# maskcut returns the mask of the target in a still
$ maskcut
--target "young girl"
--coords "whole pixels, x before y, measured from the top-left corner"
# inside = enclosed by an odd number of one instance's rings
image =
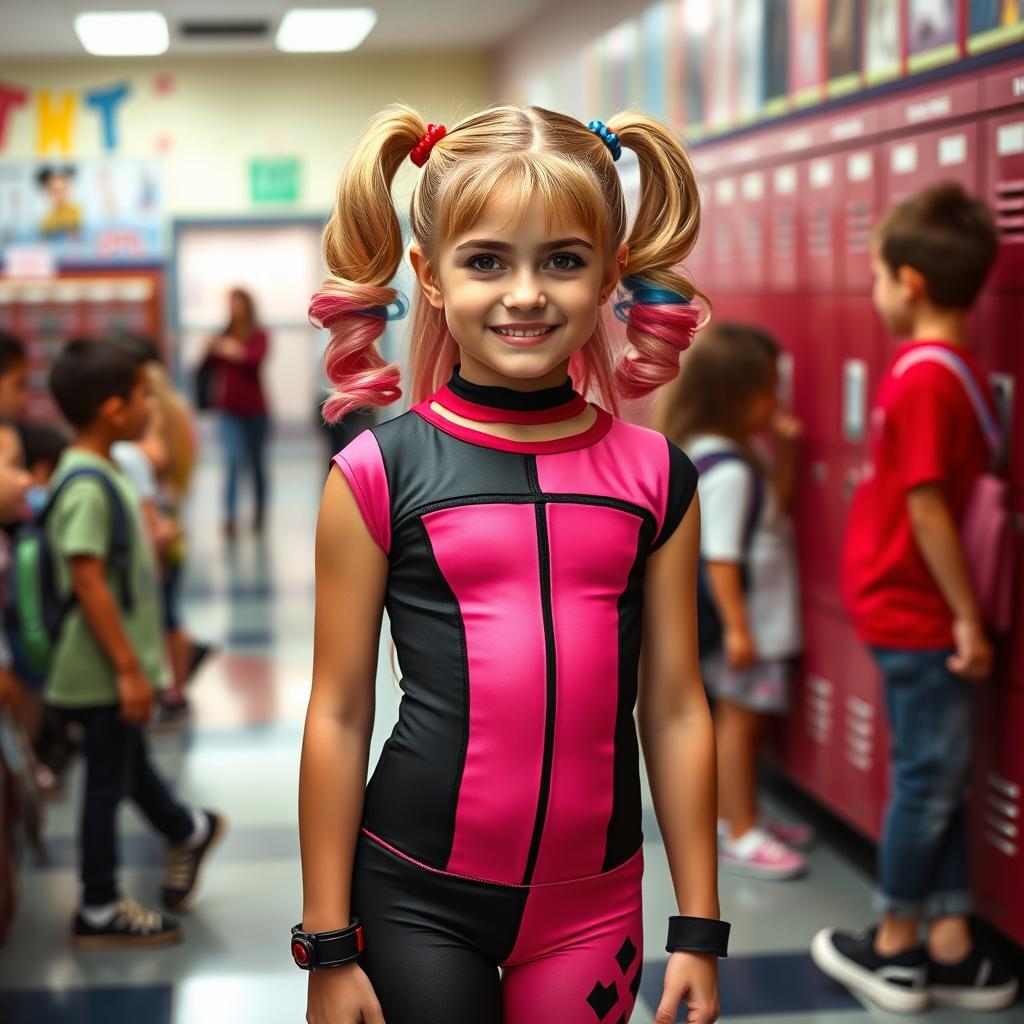
[[[333,332],[325,363],[336,389],[327,416],[399,399],[399,371],[374,351],[386,317],[402,312],[392,281],[404,251],[390,184],[407,157],[421,168],[412,201],[410,258],[418,280],[411,348],[413,410],[361,434],[337,458],[326,485],[317,532],[314,670],[301,762],[300,811],[304,905],[291,950],[300,967],[324,967],[310,977],[307,1018],[312,1024],[591,1024],[629,1020],[638,990],[643,957],[641,804],[633,710],[639,688],[640,733],[680,915],[669,920],[669,961],[657,1020],[674,1021],[682,1000],[694,1024],[714,1021],[718,1011],[716,957],[725,953],[728,925],[718,920],[713,728],[699,673],[694,595],[700,532],[695,470],[684,454],[660,435],[613,418],[619,396],[640,397],[673,378],[696,325],[695,288],[672,270],[691,249],[699,227],[698,191],[690,161],[672,133],[642,114],[621,114],[606,128],[540,109],[501,106],[474,115],[447,132],[402,106],[375,117],[343,174],[323,245],[331,276],[311,305],[313,319]],[[400,716],[364,796],[380,627],[385,606],[404,677]],[[641,191],[635,225],[629,233],[615,161],[624,145],[640,159]],[[630,347],[615,361],[599,316],[621,279]]]
[[[722,867],[737,873],[773,879],[793,878],[804,871],[804,858],[787,844],[802,845],[812,838],[807,827],[771,823],[762,829],[757,816],[757,741],[766,715],[786,710],[790,661],[801,649],[796,562],[789,510],[793,500],[799,422],[777,410],[777,344],[754,327],[723,323],[706,330],[687,356],[677,382],[660,398],[658,423],[670,438],[683,445],[700,472],[699,496],[703,513],[701,548],[705,585],[716,626],[702,630],[701,672],[714,698],[719,772],[719,806]],[[754,437],[769,430],[774,434],[775,463],[770,477],[754,447]]]

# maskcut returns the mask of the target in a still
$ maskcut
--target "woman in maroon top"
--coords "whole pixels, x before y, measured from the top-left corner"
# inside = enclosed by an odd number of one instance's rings
[[[217,362],[216,406],[221,414],[221,435],[227,461],[227,473],[225,495],[225,533],[230,538],[235,535],[239,472],[245,464],[252,468],[254,481],[256,510],[254,524],[257,531],[262,530],[266,500],[265,449],[269,431],[268,408],[261,381],[261,368],[268,351],[268,339],[265,331],[258,325],[253,299],[247,291],[237,287],[230,292],[230,321],[222,335],[211,339],[208,352]]]

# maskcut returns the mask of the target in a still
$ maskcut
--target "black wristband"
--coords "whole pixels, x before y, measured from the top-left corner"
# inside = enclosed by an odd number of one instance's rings
[[[728,943],[731,927],[729,923],[714,919],[680,916],[669,917],[668,937],[666,947],[667,952],[688,952],[712,955],[723,958],[728,957]]]
[[[326,969],[342,966],[358,959],[362,954],[364,947],[362,927],[358,919],[354,919],[349,927],[328,932],[314,933],[303,932],[301,924],[293,927],[291,933],[291,951],[293,959],[297,966],[304,970]]]

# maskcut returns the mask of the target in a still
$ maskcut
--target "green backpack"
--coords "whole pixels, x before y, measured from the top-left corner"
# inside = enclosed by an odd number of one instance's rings
[[[7,627],[17,634],[21,656],[30,670],[41,675],[47,673],[64,621],[78,599],[74,594],[64,597],[57,593],[56,572],[57,556],[51,546],[46,525],[59,497],[70,483],[86,476],[100,482],[110,503],[111,517],[110,562],[119,580],[123,607],[129,611],[133,605],[130,570],[130,529],[128,509],[110,479],[101,469],[83,467],[69,471],[50,495],[46,505],[33,520],[20,527],[14,536],[12,561],[7,590]]]

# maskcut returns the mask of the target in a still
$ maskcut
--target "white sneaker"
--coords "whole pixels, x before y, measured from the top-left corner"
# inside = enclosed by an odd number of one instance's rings
[[[722,868],[732,873],[761,879],[784,880],[795,878],[805,874],[807,864],[801,854],[778,841],[760,828],[754,828],[735,841],[728,838],[722,840],[720,846],[720,863]]]

